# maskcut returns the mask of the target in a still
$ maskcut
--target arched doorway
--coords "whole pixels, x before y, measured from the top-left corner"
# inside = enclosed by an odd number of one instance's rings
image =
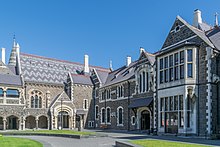
[[[68,112],[64,111],[60,111],[62,112],[59,112],[58,117],[58,128],[60,129],[65,128],[69,128],[69,116]]]
[[[31,129],[36,128],[36,121],[34,116],[28,116],[27,118],[26,116],[25,126],[26,128]]]
[[[12,116],[7,117],[7,129],[18,129],[18,118],[16,116],[10,115]]]
[[[3,117],[0,117],[0,130],[3,130],[3,126],[4,128],[3,123]]]
[[[40,128],[47,129],[48,127],[48,121],[46,116],[40,116],[38,122],[38,127]]]
[[[141,113],[141,130],[149,130],[150,128],[150,115],[149,111],[145,110],[144,109]]]

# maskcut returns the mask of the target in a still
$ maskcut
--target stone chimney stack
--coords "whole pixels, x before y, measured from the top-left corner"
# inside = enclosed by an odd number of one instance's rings
[[[88,55],[84,55],[84,73],[89,73],[89,56]]]
[[[129,56],[127,56],[126,64],[127,68],[131,63],[131,57]]]
[[[194,27],[198,28],[199,24],[203,22],[202,21],[201,11],[197,9],[195,10],[194,11],[193,25]]]
[[[5,48],[2,48],[1,52],[2,54],[1,53],[2,57],[1,58],[3,63],[5,64]]]
[[[140,47],[140,54],[146,50],[142,47]]]

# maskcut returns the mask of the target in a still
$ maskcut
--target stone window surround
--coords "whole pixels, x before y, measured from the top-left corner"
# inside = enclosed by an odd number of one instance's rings
[[[133,125],[133,127],[136,123],[136,117],[135,116],[131,116],[131,125]]]
[[[97,104],[95,107],[95,119],[97,120],[98,119],[100,114],[99,113],[99,106]]]
[[[30,97],[29,95],[30,101],[30,108],[39,108],[43,108],[43,93],[39,90],[31,90],[30,93]],[[34,102],[36,102],[36,98],[38,98],[37,107],[36,107],[36,103]]]
[[[106,122],[107,124],[111,124],[111,109],[108,105],[108,107],[106,107]],[[108,120],[108,108],[110,110],[109,115],[109,123]]]
[[[146,69],[148,68],[144,68],[140,70],[139,70],[137,74],[137,79],[138,91],[137,89],[138,93],[144,93],[149,91],[150,87],[150,80],[149,76],[150,74],[149,70]],[[143,73],[146,73],[144,74],[145,76],[145,82],[143,80]],[[142,77],[140,82],[140,75]],[[142,88],[141,89],[140,91],[140,84]],[[145,87],[144,85],[145,84]],[[143,88],[144,87],[146,88]]]
[[[106,116],[102,116],[105,115],[106,115],[106,111],[104,110],[106,110],[103,106],[101,109],[100,117],[101,115],[100,119],[101,117],[101,124],[105,124],[106,122]],[[104,113],[102,112],[105,111]]]
[[[171,82],[181,80],[180,77],[180,66],[183,65],[184,67],[184,78],[182,79],[191,79],[195,76],[189,77],[187,77],[187,70],[188,72],[187,65],[187,54],[188,56],[187,52],[188,50],[192,50],[192,62],[189,63],[192,63],[192,69],[194,69],[195,68],[193,64],[193,62],[196,60],[194,59],[195,53],[195,47],[184,47],[179,49],[177,50],[179,51],[175,51],[158,58],[158,66],[159,68],[160,66],[160,59],[163,59],[163,68],[158,70],[157,73],[158,71],[158,78],[159,84],[170,83]],[[168,72],[168,82],[165,82],[165,72],[164,63],[165,63],[164,61],[165,57],[169,57],[168,58],[172,55],[173,55],[173,65],[171,68],[169,63],[170,61],[169,59],[168,62],[168,68],[166,69],[170,69],[173,68],[173,78],[171,81],[170,76],[170,72]],[[183,51],[184,51],[184,62],[182,63],[180,63],[180,52]],[[178,67],[178,79],[175,80],[175,67]],[[175,65],[175,54],[178,53],[178,65]],[[161,78],[160,73],[163,72],[163,82],[161,83]],[[193,76],[195,74],[193,70],[192,73]]]
[[[88,110],[88,99],[83,99],[83,109]]]
[[[117,95],[117,98],[123,98],[124,96],[124,88],[123,84],[119,84],[117,87],[117,93],[116,91]]]
[[[119,106],[117,109],[117,126],[124,126],[124,118],[123,120],[124,116],[124,111],[122,106]],[[119,122],[119,109],[122,109],[122,123],[120,125]]]

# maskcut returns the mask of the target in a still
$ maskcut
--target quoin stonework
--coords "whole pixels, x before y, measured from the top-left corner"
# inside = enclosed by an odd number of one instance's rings
[[[76,128],[109,129],[126,130],[131,131],[136,130],[145,131],[149,133],[170,134],[188,135],[207,136],[211,137],[220,134],[220,101],[219,97],[220,91],[219,80],[220,70],[220,29],[218,23],[217,14],[215,17],[214,25],[209,25],[203,21],[201,11],[197,9],[194,13],[192,25],[179,16],[177,16],[161,49],[155,53],[151,53],[141,47],[139,50],[139,58],[133,61],[129,55],[125,59],[125,65],[113,71],[111,63],[109,68],[100,67],[89,65],[89,55],[84,55],[84,64],[21,53],[19,45],[14,38],[11,54],[7,65],[5,61],[5,49],[2,47],[2,60],[0,63],[0,129],[4,130],[11,129],[17,129],[21,130],[30,129],[72,129]]]

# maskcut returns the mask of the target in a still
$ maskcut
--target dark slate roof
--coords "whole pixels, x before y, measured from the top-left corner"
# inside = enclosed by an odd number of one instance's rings
[[[96,70],[96,74],[97,72],[98,78],[102,81],[100,81],[102,84],[106,82],[108,75],[110,71]]]
[[[135,98],[131,99],[131,101],[129,102],[131,102],[129,106],[127,107],[131,108],[146,107],[150,105],[153,100],[153,98],[151,97],[147,98]]]
[[[21,70],[25,81],[38,82],[44,83],[48,83],[63,84],[64,81],[66,81],[68,73],[75,74],[83,73],[82,72],[84,68],[84,65],[79,63],[61,60],[54,59],[50,58],[33,55],[23,53],[22,52],[20,56],[21,64]],[[108,71],[109,70],[101,67],[94,66],[90,66],[90,72],[93,68],[97,69],[104,70]]]
[[[150,53],[146,51],[144,51],[145,54],[147,58],[151,64],[152,66],[154,64],[155,60],[155,55]]]
[[[121,82],[129,79],[134,78],[134,74],[135,66],[137,62],[138,61],[135,61],[131,63],[128,67],[124,66],[110,73],[109,74],[105,83],[104,86],[107,86]]]
[[[205,32],[189,24],[183,19],[179,16],[177,16],[177,20],[178,19],[185,25],[190,29],[199,37],[205,42],[208,43],[206,44],[214,48],[214,44],[213,46],[212,41],[211,43],[209,39],[206,35]]]
[[[0,74],[0,84],[12,85],[21,86],[22,85],[22,81],[20,76],[19,75],[5,74]]]
[[[220,50],[220,28],[219,27],[215,27],[215,28],[208,32],[207,31],[207,35],[216,48],[216,49]]]
[[[203,23],[199,23],[199,29],[204,30],[202,31],[207,31],[212,29],[213,27],[204,22]]]
[[[90,76],[86,75],[72,74],[71,73],[72,79],[74,84],[78,84],[89,85],[93,85],[91,80]]]

